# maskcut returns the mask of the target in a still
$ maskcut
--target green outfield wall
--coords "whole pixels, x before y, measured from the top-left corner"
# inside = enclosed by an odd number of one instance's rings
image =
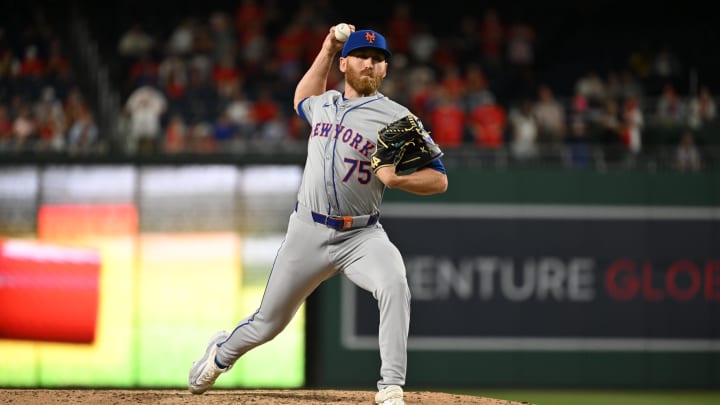
[[[404,255],[413,298],[407,383],[411,387],[439,387],[720,388],[720,171],[691,174],[671,172],[594,172],[551,170],[451,170],[447,194],[423,198],[391,190],[387,193],[381,222]],[[313,385],[367,387],[372,376],[379,378],[376,305],[370,294],[337,277],[324,285],[311,297],[308,308],[308,382]]]

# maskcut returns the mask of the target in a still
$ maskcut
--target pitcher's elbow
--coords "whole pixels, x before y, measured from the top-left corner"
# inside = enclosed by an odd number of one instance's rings
[[[447,191],[448,187],[448,180],[447,176],[443,176],[441,183],[439,187],[440,190],[439,193],[443,193]]]

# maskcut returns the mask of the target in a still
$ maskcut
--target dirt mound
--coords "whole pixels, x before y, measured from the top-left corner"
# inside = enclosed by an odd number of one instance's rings
[[[33,404],[37,405],[58,404],[106,404],[111,403],[116,405],[131,404],[180,404],[184,405],[193,404],[215,405],[226,404],[251,405],[281,405],[354,404],[373,404],[374,391],[322,390],[213,390],[201,395],[193,395],[184,390],[134,390],[92,389],[0,389],[0,402],[7,404]],[[405,391],[405,399],[408,405],[512,405],[529,404],[526,402],[517,402],[505,400],[427,391]]]

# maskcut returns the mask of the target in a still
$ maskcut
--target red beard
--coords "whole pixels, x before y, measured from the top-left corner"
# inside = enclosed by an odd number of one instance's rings
[[[365,74],[348,69],[346,73],[346,83],[352,88],[361,96],[367,96],[375,94],[383,80],[383,77],[373,71],[369,76]]]

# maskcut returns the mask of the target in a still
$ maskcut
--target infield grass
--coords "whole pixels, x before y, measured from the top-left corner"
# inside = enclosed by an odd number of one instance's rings
[[[720,390],[702,391],[666,390],[482,390],[480,391],[466,391],[458,393],[522,402],[527,402],[537,405],[716,405],[720,404]]]

